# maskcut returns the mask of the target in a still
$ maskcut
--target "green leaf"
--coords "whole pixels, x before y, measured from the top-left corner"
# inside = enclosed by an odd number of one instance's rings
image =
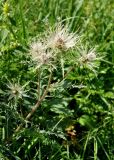
[[[79,118],[78,122],[83,126],[85,126],[89,128],[93,128],[95,126],[95,122],[94,118],[88,115],[83,115]]]
[[[104,97],[114,99],[114,93],[110,92],[106,92],[104,96]]]

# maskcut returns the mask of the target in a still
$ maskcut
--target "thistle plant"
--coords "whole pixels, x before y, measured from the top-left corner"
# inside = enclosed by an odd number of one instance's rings
[[[38,77],[37,85],[37,89],[38,99],[37,98],[36,103],[32,108],[32,109],[28,114],[25,119],[28,120],[33,116],[39,107],[45,99],[47,95],[50,90],[50,86],[54,86],[54,85],[51,81],[54,79],[53,74],[56,70],[57,72],[58,63],[55,63],[60,60],[61,64],[62,75],[61,79],[57,82],[55,83],[61,83],[62,80],[64,80],[71,70],[75,68],[75,63],[77,68],[82,66],[80,65],[87,65],[90,69],[94,71],[95,70],[94,65],[93,65],[97,58],[94,49],[87,52],[86,50],[76,49],[79,48],[78,43],[77,45],[77,40],[79,40],[79,36],[74,33],[69,32],[69,30],[68,25],[64,27],[63,25],[59,23],[55,28],[55,31],[43,37],[43,40],[38,40],[31,43],[30,47],[29,54],[33,62],[35,62],[35,67],[37,71],[36,73]],[[22,97],[23,92],[22,88],[15,85],[15,86],[10,87],[12,91],[12,96],[15,97],[16,92],[19,96],[17,97]],[[73,56],[69,57],[71,58],[71,62],[73,62],[66,71],[64,70],[67,63],[66,58],[71,51],[74,52]],[[20,130],[23,125],[24,124],[20,124],[20,125],[16,130],[17,133]],[[46,72],[50,74],[46,76],[48,77],[46,81],[44,81],[45,77],[44,73],[46,73]],[[79,51],[78,55],[80,55],[80,58],[76,59],[77,55],[76,55]],[[61,53],[65,55],[57,57],[59,56],[57,55]],[[78,66],[75,62],[75,61],[79,61]],[[67,54],[64,53],[66,52]]]
[[[67,148],[67,156],[69,160],[69,148],[77,146],[80,151],[81,149],[78,139],[78,135],[76,127],[77,123],[81,123],[79,119],[75,115],[75,109],[69,110],[68,107],[72,96],[68,93],[71,88],[78,88],[78,93],[74,95],[73,99],[76,99],[78,104],[79,102],[83,104],[82,99],[82,94],[87,87],[81,72],[80,73],[80,68],[85,71],[88,67],[93,73],[93,78],[96,78],[97,74],[98,63],[101,59],[97,53],[96,49],[89,49],[84,46],[82,48],[82,43],[79,36],[78,36],[77,32],[71,32],[68,25],[64,25],[62,23],[56,24],[50,32],[45,31],[46,34],[41,35],[37,40],[29,44],[29,48],[27,51],[27,56],[29,56],[29,64],[28,69],[26,74],[30,74],[28,82],[21,86],[19,82],[15,83],[9,82],[8,86],[8,102],[16,102],[14,103],[9,103],[9,105],[22,106],[27,106],[23,109],[24,114],[21,115],[17,108],[15,108],[16,112],[21,116],[23,120],[19,120],[19,124],[15,125],[11,139],[15,138],[21,138],[16,135],[23,134],[24,131],[31,132],[29,127],[25,123],[35,124],[32,127],[37,135],[34,135],[30,146],[34,148],[33,144],[38,142],[40,145],[40,139],[42,144],[49,143],[41,140],[44,138],[44,140],[48,133],[48,140],[51,135],[55,135],[56,139],[60,138],[62,147]],[[31,93],[27,93],[26,86],[30,89]],[[28,143],[25,139],[24,140],[23,146]],[[50,131],[44,129],[40,130],[40,126],[42,129],[47,127]],[[53,115],[45,115],[45,112],[51,114]],[[24,78],[24,82],[26,82],[26,75]],[[71,75],[71,82],[69,82],[69,78]],[[17,152],[18,153],[22,148],[20,147]],[[26,151],[31,150],[29,146]],[[72,74],[76,75],[72,79]],[[87,98],[91,95],[89,93],[86,98]],[[56,146],[58,142],[53,144]],[[23,100],[20,104],[20,99]],[[88,118],[86,115],[84,118]],[[60,127],[62,123],[63,127]],[[33,97],[31,96],[33,93]]]
[[[114,36],[113,32],[114,24],[114,0],[96,0],[92,1],[84,0],[31,0],[27,1],[21,0],[1,0],[0,3],[0,160],[76,160],[88,160],[92,159],[97,160],[114,160],[114,46]]]

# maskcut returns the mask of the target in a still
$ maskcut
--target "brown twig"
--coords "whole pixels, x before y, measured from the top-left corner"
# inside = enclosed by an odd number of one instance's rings
[[[35,105],[30,112],[29,114],[28,112],[28,114],[25,119],[25,120],[29,120],[36,111],[40,105],[41,103],[44,99],[48,92],[48,90],[50,86],[52,76],[52,72],[51,71],[48,82],[46,89],[45,89],[43,94],[39,100],[37,101]],[[24,124],[20,124],[15,131],[16,132],[17,132],[22,128]]]

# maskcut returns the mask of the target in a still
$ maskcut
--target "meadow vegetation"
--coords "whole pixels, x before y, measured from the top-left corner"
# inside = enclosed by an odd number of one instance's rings
[[[92,160],[114,160],[114,1],[112,0],[27,0],[1,0],[0,3],[0,160]]]

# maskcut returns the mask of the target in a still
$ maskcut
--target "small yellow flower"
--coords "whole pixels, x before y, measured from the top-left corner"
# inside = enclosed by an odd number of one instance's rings
[[[6,1],[3,6],[3,12],[5,16],[8,16],[9,15],[9,11],[10,11],[8,2]]]

